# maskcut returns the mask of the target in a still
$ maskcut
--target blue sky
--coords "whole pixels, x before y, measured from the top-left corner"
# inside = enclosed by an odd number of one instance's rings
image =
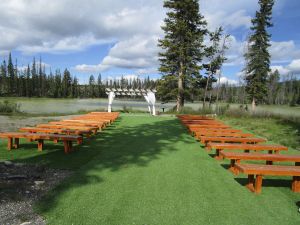
[[[21,68],[32,62],[33,57],[39,58],[41,56],[47,68],[63,70],[67,68],[80,79],[80,83],[86,83],[90,74],[97,75],[101,72],[103,78],[115,78],[124,75],[128,77],[147,77],[157,78],[161,76],[157,71],[158,64],[157,55],[159,51],[156,40],[164,35],[160,28],[165,16],[162,0],[76,0],[5,0],[0,2],[1,13],[0,18],[0,56],[3,60],[11,50],[14,58],[18,58],[18,63]],[[234,83],[241,77],[244,61],[242,56],[245,48],[245,41],[251,25],[250,21],[258,7],[257,0],[200,0],[200,10],[208,22],[209,28],[213,30],[221,24],[227,33],[231,35],[229,44],[230,48],[226,53],[228,60],[222,68],[222,82],[229,82]],[[273,18],[274,27],[269,30],[272,35],[272,45],[270,49],[272,57],[272,69],[278,69],[283,75],[300,73],[300,35],[298,21],[300,21],[300,0],[277,0],[274,7]]]

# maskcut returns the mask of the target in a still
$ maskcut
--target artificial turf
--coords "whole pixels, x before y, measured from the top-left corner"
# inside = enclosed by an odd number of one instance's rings
[[[35,146],[27,144],[23,148],[7,153],[5,149],[5,145],[1,144],[1,158],[11,158],[17,161],[34,162],[39,162],[55,167],[75,170],[74,175],[56,188],[36,205],[36,210],[46,218],[48,224],[63,224],[146,225],[157,225],[230,224],[300,224],[300,216],[297,205],[300,200],[300,193],[294,193],[290,190],[291,178],[276,179],[264,179],[262,194],[256,195],[250,192],[243,186],[246,181],[246,176],[236,177],[224,168],[224,162],[217,161],[208,154],[193,137],[188,134],[185,129],[175,117],[152,117],[145,115],[122,115],[120,119],[102,133],[87,141],[74,152],[68,155],[64,155],[61,146],[49,145],[43,153],[37,153]]]

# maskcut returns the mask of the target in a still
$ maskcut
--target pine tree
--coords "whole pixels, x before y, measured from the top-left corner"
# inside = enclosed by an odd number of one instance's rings
[[[168,0],[164,2],[164,7],[168,9],[167,16],[164,21],[165,25],[161,27],[165,33],[164,39],[159,40],[159,46],[164,50],[159,54],[160,58],[160,67],[159,69],[163,74],[159,90],[162,93],[168,94],[169,97],[177,97],[177,112],[184,106],[184,101],[192,84],[194,79],[199,79],[200,75],[199,71],[201,68],[199,64],[204,56],[204,48],[203,43],[205,34],[207,33],[206,22],[200,13],[198,0]]]
[[[32,95],[32,80],[30,74],[30,68],[29,63],[26,70],[26,95],[27,97],[31,97]]]
[[[38,82],[38,77],[36,67],[36,61],[34,56],[31,70],[32,80],[32,95],[34,96],[38,96],[38,89],[39,91]]]
[[[63,76],[62,85],[63,96],[64,98],[69,97],[70,97],[71,91],[71,86],[72,80],[70,72],[66,69],[65,68]]]
[[[0,71],[1,77],[1,85],[0,89],[1,87],[0,92],[3,94],[7,94],[7,69],[6,62],[4,59],[3,62],[2,62]]]
[[[14,80],[15,82],[15,74],[14,67],[12,61],[11,53],[9,53],[8,63],[7,67],[8,81],[9,86],[8,87],[8,92],[9,94],[13,94],[15,91]]]
[[[90,75],[89,80],[89,97],[94,98],[95,96],[95,79],[93,75]]]
[[[267,77],[270,70],[270,55],[268,51],[268,47],[270,47],[270,39],[271,35],[268,33],[267,28],[273,26],[271,22],[272,16],[272,9],[274,4],[274,0],[259,0],[259,4],[260,8],[256,13],[256,17],[250,21],[253,23],[251,29],[253,32],[249,39],[249,44],[248,51],[245,55],[247,63],[245,70],[246,71],[246,75],[245,79],[246,83],[246,91],[249,97],[252,102],[252,109],[254,112],[256,104],[263,101],[267,93]]]

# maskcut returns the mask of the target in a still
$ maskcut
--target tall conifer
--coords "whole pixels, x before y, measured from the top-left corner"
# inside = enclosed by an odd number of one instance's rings
[[[159,70],[163,73],[161,84],[160,82],[160,92],[166,92],[162,95],[171,97],[177,96],[177,112],[183,107],[185,98],[191,85],[193,79],[199,79],[200,75],[199,70],[201,69],[199,63],[205,55],[203,43],[205,34],[207,33],[206,22],[200,13],[198,0],[168,0],[164,2],[164,7],[168,9],[167,16],[164,21],[165,23],[162,27],[165,33],[164,39],[159,40],[159,47],[161,47],[163,51],[159,54],[160,58],[160,66]]]
[[[245,70],[246,71],[246,75],[245,79],[246,83],[246,91],[249,97],[252,102],[252,110],[255,111],[255,105],[259,102],[263,101],[267,93],[267,77],[270,70],[270,55],[268,49],[270,46],[270,39],[271,35],[268,33],[267,28],[273,26],[271,22],[272,16],[272,9],[274,4],[274,0],[259,0],[259,4],[260,8],[256,13],[256,17],[250,21],[253,23],[251,29],[253,32],[249,39],[249,44],[248,51],[245,56],[247,63]]]

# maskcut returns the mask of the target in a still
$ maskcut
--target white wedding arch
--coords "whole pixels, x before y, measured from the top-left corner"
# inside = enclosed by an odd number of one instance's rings
[[[118,89],[112,88],[106,88],[106,93],[108,96],[108,112],[111,112],[113,100],[114,100],[116,96],[144,96],[144,97],[148,104],[148,110],[150,114],[155,116],[156,114],[155,106],[156,98],[155,96],[156,90],[146,89],[148,90],[142,89],[129,89],[123,88],[125,89],[117,88]]]

